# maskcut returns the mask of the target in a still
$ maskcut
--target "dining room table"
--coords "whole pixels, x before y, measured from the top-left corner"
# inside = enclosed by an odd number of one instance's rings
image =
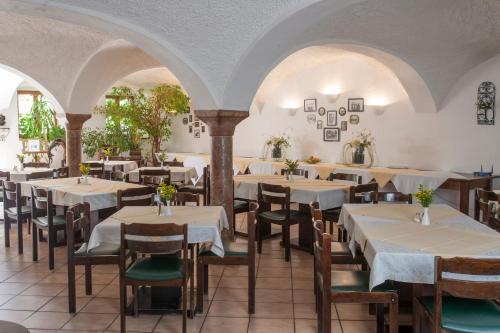
[[[99,161],[86,161],[86,163],[103,163],[104,165],[104,170],[107,171],[113,171],[116,169],[116,165],[120,167],[121,171],[127,173],[138,168],[138,164],[136,161],[130,160],[113,160],[105,161],[107,160],[101,161],[103,160]]]
[[[193,167],[178,167],[171,166],[167,167],[142,167],[128,172],[129,177],[129,181],[135,183],[140,183],[139,175],[140,171],[149,170],[157,170],[166,169],[170,170],[171,174],[171,182],[176,183],[192,184],[196,184],[198,177],[197,170]]]
[[[27,167],[21,170],[19,169],[0,169],[0,171],[9,172],[10,174],[10,181],[17,182],[15,183],[26,181],[33,173],[54,171],[54,168],[47,168],[43,167],[39,168],[31,167]]]

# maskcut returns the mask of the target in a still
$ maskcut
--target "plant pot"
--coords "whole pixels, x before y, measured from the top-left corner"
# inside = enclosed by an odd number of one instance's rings
[[[424,211],[421,222],[422,225],[430,225],[430,221],[429,212],[428,213],[429,208],[428,207],[424,207]]]
[[[354,150],[353,154],[352,161],[353,164],[364,164],[365,159],[364,148],[365,147],[358,147]]]
[[[166,201],[166,204],[163,211],[163,215],[166,216],[172,216],[172,214],[171,201]]]
[[[282,153],[282,147],[280,146],[276,146],[275,144],[272,149],[272,158],[275,160],[281,160],[283,158]]]

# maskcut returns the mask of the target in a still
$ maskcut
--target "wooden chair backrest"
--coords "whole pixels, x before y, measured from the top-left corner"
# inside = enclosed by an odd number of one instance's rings
[[[298,168],[300,169],[296,169],[293,173],[293,175],[302,176],[305,178],[308,178],[308,170],[302,169]],[[287,170],[285,169],[281,169],[281,175],[285,175],[287,172]]]
[[[69,167],[62,167],[57,169],[56,170],[56,177],[59,178],[68,178],[69,176]]]
[[[118,156],[109,156],[109,160],[112,161],[124,161],[125,159],[124,157]]]
[[[322,232],[322,227],[323,225],[321,221],[316,221],[313,226],[314,238],[314,244],[313,242],[314,250],[315,278],[317,282],[317,286],[322,290],[320,292],[329,291],[331,287],[331,235]],[[318,297],[322,297],[319,294]]]
[[[282,209],[290,210],[290,188],[279,185],[268,184],[264,183],[258,183],[258,200],[259,206],[266,204],[276,204],[281,205]]]
[[[41,162],[25,162],[24,164],[23,162],[23,167],[40,168],[49,168],[49,163]]]
[[[123,181],[128,182],[128,174],[122,171],[113,171],[110,176],[111,180],[118,181]]]
[[[3,182],[5,181],[9,181],[10,179],[10,172],[7,171],[7,172],[0,171],[0,187],[2,187],[2,193],[3,191]]]
[[[81,164],[88,166],[90,168],[89,173],[88,175],[91,176],[100,178],[104,178],[105,173],[104,170],[104,163],[98,162],[85,162]]]
[[[38,187],[32,186],[31,189],[31,215],[32,219],[40,217],[46,216],[49,228],[51,228],[53,223],[53,218],[55,210],[54,209],[52,197],[52,192]]]
[[[491,215],[490,216],[488,222],[488,226],[493,229],[497,231],[498,232],[500,232],[500,219],[497,215],[493,214]]]
[[[405,194],[401,192],[370,192],[371,201],[374,203],[384,202],[387,203],[405,203],[412,204],[412,194]]]
[[[331,173],[328,178],[328,180],[332,181],[333,180],[342,180],[355,182],[358,184],[362,184],[362,176],[356,175],[357,174],[339,173]]]
[[[351,186],[350,189],[349,193],[350,197],[349,202],[352,203],[367,203],[371,202],[371,196],[374,195],[369,192],[373,192],[378,193],[378,183],[373,183],[363,184],[355,186]]]
[[[187,203],[191,203],[195,205],[195,206],[199,206],[200,204],[200,196],[201,195],[188,192],[176,192],[173,199],[174,205],[179,206],[186,206]]]
[[[88,242],[90,238],[91,227],[90,214],[90,206],[88,202],[79,203],[68,208],[66,215],[66,231],[68,255],[68,258],[72,257],[74,253],[75,247],[75,233],[80,230],[83,236],[84,242]]]
[[[478,217],[480,221],[487,224],[492,214],[492,207],[491,203],[498,202],[498,194],[492,191],[488,191],[481,189],[476,189],[476,201],[479,208],[480,216]]]
[[[139,178],[142,184],[147,185],[158,185],[163,182],[164,183],[168,185],[170,185],[171,181],[171,171],[166,169],[146,169],[144,170],[139,170]]]
[[[152,187],[143,187],[139,188],[133,188],[122,190],[117,190],[117,208],[118,210],[126,206],[149,206],[153,204],[153,200],[155,191]]]
[[[8,208],[15,207],[20,200],[21,198],[20,191],[20,187],[21,187],[20,183],[15,184],[17,183],[10,181],[3,181],[4,201],[4,208]]]
[[[54,171],[45,171],[41,172],[35,172],[26,175],[26,179],[29,181],[29,180],[40,179],[53,179],[54,177]]]

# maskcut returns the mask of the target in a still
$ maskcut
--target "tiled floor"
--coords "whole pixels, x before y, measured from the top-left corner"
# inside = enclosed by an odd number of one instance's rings
[[[0,308],[0,320],[15,321],[29,328],[31,332],[110,332],[119,331],[119,302],[117,269],[107,266],[95,267],[93,271],[93,295],[88,297],[84,295],[82,271],[78,269],[77,304],[78,314],[72,315],[67,312],[66,248],[62,247],[56,249],[56,270],[48,271],[46,243],[41,244],[39,252],[41,256],[39,262],[33,263],[31,259],[31,237],[26,235],[24,255],[18,255],[14,227],[11,234],[14,241],[9,249],[3,248],[3,237],[0,237]],[[273,333],[290,332],[303,333],[316,331],[312,274],[313,264],[311,254],[293,250],[291,262],[287,264],[283,258],[284,254],[278,239],[264,242],[263,253],[258,257],[256,302],[256,313],[250,317],[247,312],[246,268],[240,267],[215,267],[210,269],[210,284],[209,295],[206,299],[204,314],[188,320],[188,332],[214,332],[233,333],[246,332]],[[332,308],[332,332],[356,333],[375,332],[374,318],[368,315],[366,306],[342,304]],[[181,332],[181,317],[177,315],[141,315],[137,318],[127,317],[128,332]]]

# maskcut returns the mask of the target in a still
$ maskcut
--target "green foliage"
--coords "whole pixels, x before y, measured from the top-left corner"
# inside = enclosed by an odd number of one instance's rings
[[[419,188],[418,192],[415,193],[415,197],[424,208],[429,207],[432,202],[433,196],[433,191],[430,189],[425,189],[423,185],[421,184],[420,184],[418,190]]]
[[[90,167],[87,165],[81,163],[79,166],[79,171],[80,169],[81,174],[85,176],[89,174],[90,170]]]
[[[295,172],[298,168],[299,167],[299,163],[298,160],[292,160],[286,159],[285,162],[286,170],[291,173]]]
[[[105,146],[107,142],[106,139],[106,129],[84,129],[82,132],[81,143],[82,141],[83,151],[87,156],[91,157],[95,156],[100,149]]]
[[[55,111],[49,107],[47,101],[42,97],[33,100],[33,104],[29,113],[20,117],[19,122],[19,133],[21,138],[26,139],[39,139],[47,141],[51,141],[57,138],[65,138],[65,129],[61,126],[57,126],[55,123]]]
[[[176,190],[175,186],[171,185],[167,185],[163,182],[159,184],[158,189],[162,198],[167,201],[171,201],[176,191]]]

